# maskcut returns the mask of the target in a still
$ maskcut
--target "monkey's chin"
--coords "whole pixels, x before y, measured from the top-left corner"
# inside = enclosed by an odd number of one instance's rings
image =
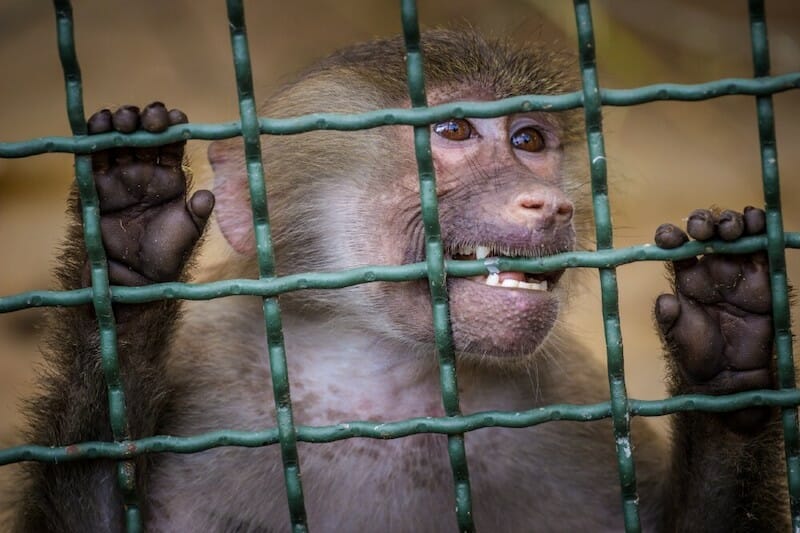
[[[532,357],[549,335],[557,319],[560,305],[558,291],[538,290],[489,286],[479,281],[461,278],[451,278],[448,283],[454,344],[460,356],[475,356],[500,360],[517,360]]]

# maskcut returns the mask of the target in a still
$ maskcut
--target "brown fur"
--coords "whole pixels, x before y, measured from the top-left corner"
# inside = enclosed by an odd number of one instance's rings
[[[369,265],[421,261],[425,244],[410,126],[386,127],[356,132],[322,131],[264,138],[263,148],[278,274]],[[280,296],[296,425],[325,425],[351,420],[385,420],[444,415],[432,339],[430,300],[425,280],[403,283],[374,283],[332,291],[304,291]],[[120,328],[120,354],[133,438],[152,434],[191,435],[218,429],[261,429],[276,424],[260,298],[243,297],[184,303],[143,305]],[[584,247],[591,241],[589,197],[579,111],[554,114],[534,113],[521,116],[547,135],[549,149],[530,157],[510,150],[507,138],[515,117],[473,121],[483,137],[498,135],[498,144],[465,143],[463,161],[439,138],[433,144],[443,242],[451,256],[459,246],[493,242],[530,256]],[[622,527],[617,468],[609,420],[593,423],[555,422],[522,429],[488,428],[466,434],[475,522],[481,531],[617,531]],[[469,280],[448,280],[462,411],[525,410],[548,404],[607,400],[607,375],[563,327],[557,315],[566,311],[573,273],[568,271],[553,289],[539,293],[535,305]],[[776,487],[781,480],[780,442],[772,424],[752,438],[733,433],[715,414],[687,414],[677,417],[670,465],[667,444],[643,421],[633,427],[642,523],[647,531],[762,531],[782,528],[785,504]],[[321,445],[300,443],[299,451],[310,530],[320,531],[370,530],[432,532],[455,530],[453,488],[444,435],[417,435],[392,441],[354,439]],[[288,526],[279,447],[252,449],[224,447],[197,454],[159,454],[139,463],[143,512],[150,531],[275,531]],[[469,29],[429,31],[422,36],[430,104],[459,100],[489,100],[523,94],[554,94],[578,88],[571,58],[546,47],[484,39]],[[352,46],[318,63],[268,100],[263,113],[277,118],[324,111],[355,113],[387,107],[407,107],[403,40],[396,38]],[[45,381],[46,393],[35,403],[34,440],[58,445],[110,437],[94,326],[87,309],[67,309],[51,339],[53,372]],[[122,506],[114,486],[113,465],[104,461],[32,466],[19,531],[119,530]],[[201,267],[199,280],[256,276],[255,252],[241,139],[212,143],[209,153],[215,175],[216,219],[230,249]],[[79,285],[84,257],[75,223],[59,273],[68,289]],[[519,197],[542,192],[575,210],[571,221],[522,206]],[[685,391],[680,372],[673,373],[674,392]]]

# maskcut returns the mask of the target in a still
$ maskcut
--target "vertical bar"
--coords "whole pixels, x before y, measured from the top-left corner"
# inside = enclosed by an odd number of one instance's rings
[[[774,122],[774,113],[771,94],[756,97],[764,195],[767,220],[768,255],[770,272],[778,381],[780,389],[796,389],[793,360],[792,335],[790,327],[790,305],[788,299],[788,285],[785,262],[785,241],[781,208],[780,185]],[[800,531],[800,439],[798,435],[798,419],[796,406],[782,408],[782,415],[790,506],[793,530]],[[764,4],[762,0],[749,0],[749,8],[752,52],[755,77],[770,76],[770,61]]]
[[[260,279],[275,278],[273,253],[263,166],[261,155],[260,132],[253,88],[252,74],[242,0],[227,0],[227,8],[238,95],[240,113],[251,199]],[[307,522],[297,448],[296,430],[293,419],[288,373],[282,328],[280,308],[276,297],[267,297],[263,304],[273,390],[276,408],[276,415],[292,531],[298,533],[307,532]]]
[[[102,362],[108,393],[110,423],[115,441],[126,440],[130,438],[126,414],[126,403],[118,365],[116,326],[112,308],[106,259],[100,229],[99,204],[92,173],[92,155],[76,155],[75,160],[75,175],[80,196],[87,254],[90,262],[93,305],[98,321]],[[74,25],[70,0],[54,0],[56,18],[59,53],[64,75],[68,117],[73,135],[82,136],[88,134],[82,97],[81,75],[74,42]],[[117,467],[118,484],[123,493],[127,532],[141,532],[141,515],[136,499],[136,478],[135,463],[131,460],[118,462]]]
[[[435,176],[430,145],[430,128],[426,125],[414,127],[414,139],[420,186],[421,205],[425,235],[425,246],[427,270],[432,303],[433,323],[440,373],[443,405],[447,416],[452,417],[460,416],[460,412],[456,368],[444,264],[444,253],[439,223]],[[401,13],[407,56],[407,78],[412,107],[427,107],[427,100],[425,90],[424,72],[416,5],[415,0],[402,0]],[[460,532],[474,532],[469,475],[463,434],[448,435],[448,451],[454,480],[457,522]]]
[[[620,327],[616,273],[615,268],[600,268],[604,328],[607,350],[607,358],[612,416],[620,480],[625,530],[630,533],[641,531],[635,473],[630,434],[630,414],[625,382],[622,338]],[[604,146],[600,92],[596,66],[595,45],[589,0],[574,0],[574,4],[578,34],[585,117],[591,173],[593,204],[598,250],[613,248],[613,238],[608,196],[606,160]]]

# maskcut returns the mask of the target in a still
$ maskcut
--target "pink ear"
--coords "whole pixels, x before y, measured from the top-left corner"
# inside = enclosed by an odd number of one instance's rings
[[[213,189],[216,199],[214,211],[220,228],[228,243],[239,253],[250,256],[255,256],[255,245],[253,223],[246,169],[244,161],[243,142],[239,138],[229,140],[211,142],[208,151],[208,156],[214,172],[214,184]]]

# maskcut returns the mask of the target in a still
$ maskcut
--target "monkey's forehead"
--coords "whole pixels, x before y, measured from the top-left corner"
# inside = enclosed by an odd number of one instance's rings
[[[438,105],[456,101],[475,101],[480,102],[496,100],[497,98],[492,89],[476,81],[467,83],[457,82],[447,83],[429,88],[427,92],[428,105]]]
[[[493,99],[529,94],[555,94],[579,89],[574,56],[547,43],[519,43],[506,38],[487,38],[469,26],[425,31],[421,37],[425,74],[429,86],[454,85],[459,83],[476,84],[485,88]],[[310,72],[344,68],[352,74],[369,78],[372,84],[381,86],[384,91],[399,97],[407,92],[405,57],[407,52],[401,36],[359,43],[339,50],[313,67]]]

